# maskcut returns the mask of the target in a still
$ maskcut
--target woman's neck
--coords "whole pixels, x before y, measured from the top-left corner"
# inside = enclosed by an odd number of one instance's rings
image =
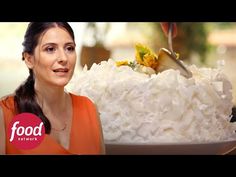
[[[54,113],[65,110],[66,109],[66,105],[68,105],[68,98],[69,94],[64,91],[64,87],[52,86],[45,85],[39,84],[36,81],[35,84],[35,89],[37,96],[37,100],[39,104],[43,111],[43,112],[47,112],[51,113],[54,112]]]

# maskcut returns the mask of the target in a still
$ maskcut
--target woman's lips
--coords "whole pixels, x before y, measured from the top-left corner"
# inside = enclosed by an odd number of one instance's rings
[[[57,68],[59,69],[55,69],[52,71],[57,72],[68,72],[70,70],[67,68]]]
[[[68,68],[57,68],[59,69],[54,69],[53,72],[57,74],[55,75],[62,76],[63,76],[67,74],[69,70]]]

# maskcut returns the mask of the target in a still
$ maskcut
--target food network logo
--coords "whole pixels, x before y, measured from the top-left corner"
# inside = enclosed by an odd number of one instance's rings
[[[23,113],[16,115],[12,120],[8,127],[8,133],[9,141],[19,149],[32,149],[38,146],[43,141],[45,133],[45,128],[43,123],[40,118],[33,114],[29,113]]]

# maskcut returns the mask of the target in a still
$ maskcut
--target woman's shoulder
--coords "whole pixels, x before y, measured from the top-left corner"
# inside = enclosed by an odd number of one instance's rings
[[[7,108],[8,110],[10,108],[11,110],[14,106],[14,94],[8,94],[10,95],[6,95],[0,98],[0,107],[3,109]]]
[[[10,121],[13,116],[14,114],[15,116],[15,111],[14,96],[13,94],[9,94],[9,95],[4,96],[0,98],[0,110],[2,118],[4,115],[4,118],[6,122]]]
[[[93,102],[90,98],[86,96],[78,95],[71,93],[70,94],[72,98],[73,99],[77,101],[81,101],[86,102],[93,103]]]
[[[0,98],[0,103],[3,102],[11,101],[15,99],[14,98],[15,94],[9,94],[7,95],[6,95]]]
[[[89,97],[85,96],[78,95],[74,94],[71,94],[73,105],[73,109],[80,110],[80,111],[84,110],[88,110],[86,112],[88,111],[90,113],[94,113],[94,115],[97,111],[96,105]]]
[[[0,100],[4,100],[10,98],[14,98],[15,94],[13,92],[12,94],[8,94],[1,97],[0,96]]]

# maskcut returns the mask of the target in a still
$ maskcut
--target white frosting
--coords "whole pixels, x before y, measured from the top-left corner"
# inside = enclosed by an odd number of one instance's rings
[[[80,95],[88,96],[97,105],[100,115],[104,137],[106,143],[140,143],[183,142],[209,142],[226,140],[235,135],[236,123],[230,123],[230,116],[233,105],[232,100],[232,88],[231,84],[220,69],[198,68],[194,65],[186,67],[193,73],[193,78],[187,79],[180,74],[179,71],[170,69],[158,74],[149,75],[142,73],[133,71],[130,67],[126,66],[116,67],[115,63],[111,58],[108,62],[104,61],[99,65],[94,64],[90,70],[85,69],[75,78],[73,92]]]

